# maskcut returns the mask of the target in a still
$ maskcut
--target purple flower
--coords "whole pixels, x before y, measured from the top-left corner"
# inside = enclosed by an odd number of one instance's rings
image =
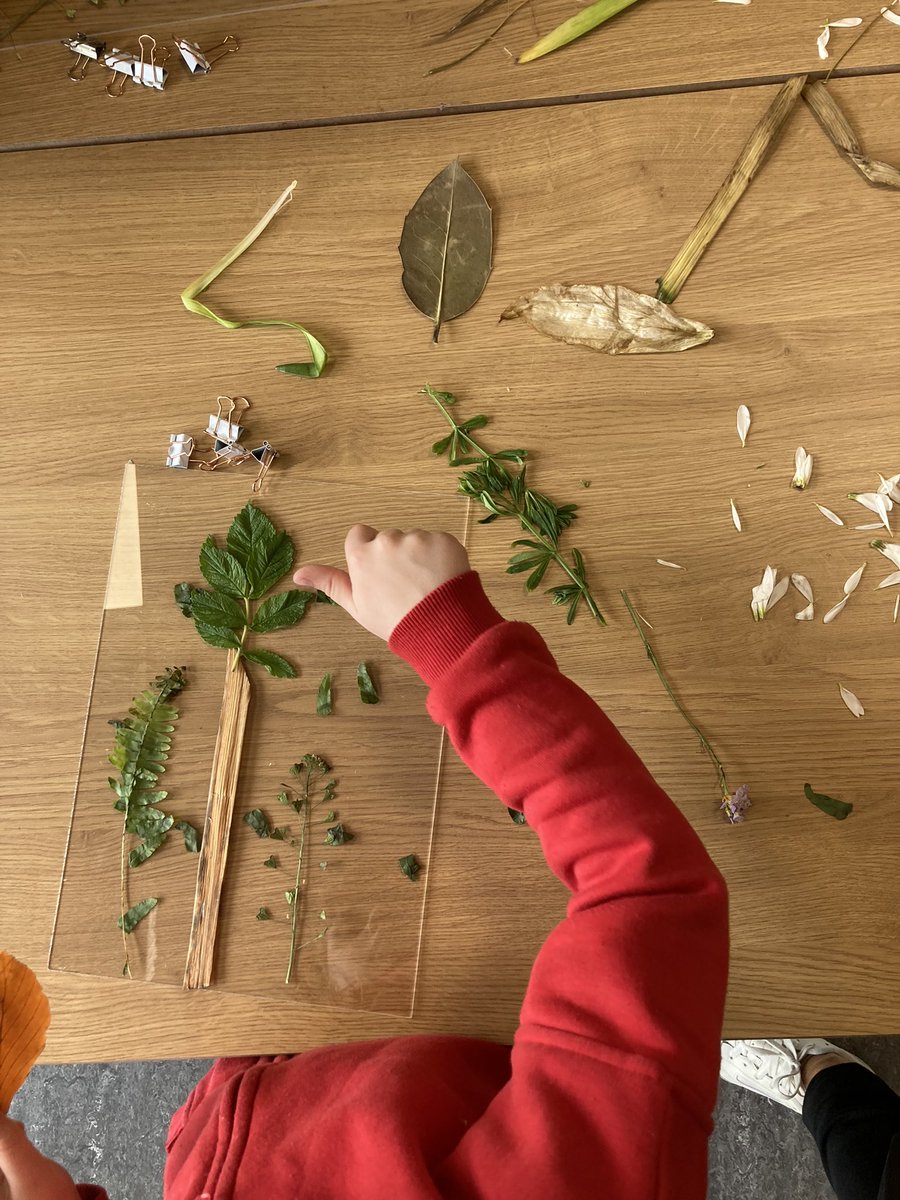
[[[728,820],[733,824],[740,823],[745,819],[745,815],[751,804],[748,784],[741,784],[732,796],[724,798],[721,806]]]

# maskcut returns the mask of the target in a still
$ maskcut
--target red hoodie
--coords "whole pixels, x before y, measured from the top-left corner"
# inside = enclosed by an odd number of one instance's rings
[[[430,1197],[488,1200],[705,1200],[707,1145],[716,1095],[727,968],[727,894],[723,880],[692,829],[592,699],[559,671],[543,640],[529,625],[504,621],[488,600],[474,571],[438,587],[399,624],[388,643],[430,685],[428,711],[448,732],[459,755],[505,804],[525,812],[551,868],[571,892],[566,919],[549,935],[534,964],[512,1048],[464,1038],[420,1036],[324,1047],[290,1057],[220,1060],[172,1119],[165,1182],[166,1200],[426,1200]]]

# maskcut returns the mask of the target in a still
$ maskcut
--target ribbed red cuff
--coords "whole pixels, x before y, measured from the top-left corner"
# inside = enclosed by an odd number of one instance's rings
[[[470,571],[453,578],[432,591],[401,620],[392,633],[388,643],[390,649],[410,664],[429,686],[433,685],[483,632],[504,620],[486,596],[477,572]]]

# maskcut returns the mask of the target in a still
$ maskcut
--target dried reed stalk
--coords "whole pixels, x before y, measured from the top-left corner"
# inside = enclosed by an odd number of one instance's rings
[[[868,183],[875,187],[900,189],[900,170],[891,164],[870,158],[865,154],[847,117],[823,82],[811,82],[804,87],[802,95],[809,108],[842,157],[854,167]]]
[[[675,300],[690,274],[720,228],[763,164],[787,118],[793,109],[808,78],[804,75],[792,78],[782,86],[771,105],[748,139],[727,177],[679,251],[668,270],[658,281],[657,298],[669,304]]]
[[[234,651],[229,651],[223,697],[211,774],[207,810],[200,853],[191,930],[183,984],[186,990],[209,987],[212,977],[219,908],[250,697],[250,678]]]

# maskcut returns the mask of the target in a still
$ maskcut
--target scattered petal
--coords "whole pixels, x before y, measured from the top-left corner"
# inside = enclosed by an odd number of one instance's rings
[[[878,585],[878,589],[879,589],[900,584],[900,570],[892,573],[882,580]]]
[[[868,523],[855,526],[854,529],[858,531],[871,531],[876,529],[880,529],[883,527],[881,522],[874,523]]]
[[[667,560],[657,559],[656,562],[660,565],[665,567],[684,571],[686,568],[676,563]]]
[[[863,18],[859,17],[850,17],[827,22],[831,28],[842,28],[855,27],[862,24]]]
[[[742,404],[737,411],[737,430],[741,443],[742,447],[746,445],[746,441],[751,423],[751,417],[749,409],[746,405]]]
[[[816,506],[824,517],[833,523],[839,526],[844,526],[844,521],[831,510],[823,505],[817,503]]]
[[[754,620],[759,621],[764,619],[766,611],[769,606],[773,592],[777,573],[775,568],[767,564],[760,584],[753,587],[751,597],[751,609]]]
[[[843,589],[845,596],[849,596],[858,586],[866,566],[865,562],[864,564],[850,575],[844,584]]]
[[[878,492],[889,496],[893,502],[900,502],[900,478],[900,474],[895,475],[886,478],[879,473],[880,484],[877,490]]]
[[[801,621],[812,621],[814,618],[814,605],[810,602],[804,609],[797,613],[795,613],[795,619]]]
[[[802,490],[808,486],[811,476],[813,464],[812,456],[801,446],[796,449],[795,456],[795,470],[792,482],[792,487]]]
[[[734,4],[748,6],[751,2],[751,0],[719,0],[719,2],[729,3]]]
[[[840,684],[839,689],[841,698],[849,710],[855,717],[860,718],[864,715],[865,710],[862,704],[854,693]]]
[[[790,576],[792,583],[797,590],[810,604],[814,599],[812,588],[807,578],[801,574],[795,573]]]
[[[826,48],[830,38],[830,29],[827,24],[820,33],[817,39],[817,48],[820,59],[827,59],[829,56]]]
[[[896,25],[900,25],[900,14],[894,12],[887,8],[881,8],[881,15],[887,20]]]
[[[785,576],[776,583],[766,606],[767,612],[777,604],[785,595],[791,582],[788,576]]]
[[[826,613],[823,619],[823,623],[830,623],[840,614],[847,603],[849,597],[845,596],[842,600]]]
[[[900,570],[900,543],[886,543],[880,540],[874,540],[869,544],[874,548],[878,550],[893,563]]]
[[[884,526],[890,532],[888,513],[893,508],[893,502],[889,496],[877,493],[849,493],[848,497],[877,515]]]
[[[733,500],[730,501],[732,520],[738,533],[742,531],[742,525],[740,516]]]

